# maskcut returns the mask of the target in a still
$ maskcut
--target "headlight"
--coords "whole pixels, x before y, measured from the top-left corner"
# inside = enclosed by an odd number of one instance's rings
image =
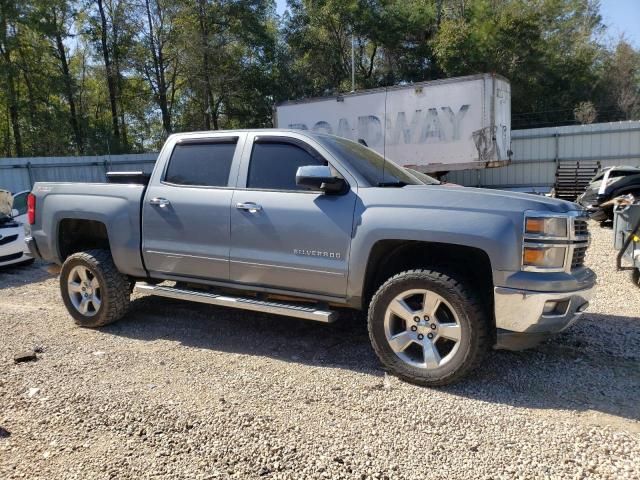
[[[566,247],[562,246],[543,246],[538,245],[534,246],[525,246],[523,249],[523,254],[522,263],[524,267],[529,267],[545,269],[562,269],[564,265],[566,253]]]
[[[525,234],[535,235],[541,237],[568,238],[567,217],[527,217],[525,220]]]

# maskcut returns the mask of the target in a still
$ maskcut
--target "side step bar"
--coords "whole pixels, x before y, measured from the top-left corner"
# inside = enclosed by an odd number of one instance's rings
[[[135,290],[139,292],[164,297],[235,308],[274,314],[328,323],[335,321],[337,316],[336,312],[307,306],[278,302],[264,301],[251,298],[232,296],[164,286],[156,286],[141,282],[135,284]]]

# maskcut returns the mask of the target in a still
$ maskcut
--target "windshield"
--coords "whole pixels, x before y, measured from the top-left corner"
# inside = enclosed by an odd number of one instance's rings
[[[440,181],[424,173],[415,170],[410,168],[405,168],[408,172],[414,176],[423,183],[429,185],[440,185],[441,183]]]
[[[627,176],[632,175],[640,174],[640,169],[632,167],[626,168],[617,168],[613,168],[605,169],[600,172],[593,177],[590,182],[595,182],[603,179],[606,172],[610,172],[609,174],[609,178],[614,178]]]
[[[338,157],[350,165],[355,170],[372,186],[394,186],[401,187],[407,185],[420,185],[424,183],[406,170],[390,161],[385,161],[383,157],[375,151],[360,144],[340,137],[325,135],[318,135],[317,138],[320,143]]]

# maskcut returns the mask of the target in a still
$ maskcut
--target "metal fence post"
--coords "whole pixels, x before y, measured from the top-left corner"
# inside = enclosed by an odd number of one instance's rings
[[[27,162],[26,166],[28,173],[29,181],[30,185],[29,189],[31,190],[32,189],[35,182],[34,181],[31,161]]]

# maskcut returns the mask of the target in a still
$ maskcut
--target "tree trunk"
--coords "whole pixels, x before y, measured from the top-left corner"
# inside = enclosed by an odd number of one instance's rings
[[[4,142],[5,152],[4,157],[12,157],[11,148],[11,130],[9,110],[7,107],[6,125],[6,128],[4,132]]]
[[[31,81],[28,75],[25,67],[23,65],[22,71],[22,75],[25,87],[26,87],[26,97],[28,108],[29,118],[31,127],[37,127],[39,117],[36,108],[36,96],[34,93],[35,90]],[[40,150],[40,145],[36,145],[36,150]]]
[[[7,70],[7,82],[9,106],[9,110],[15,145],[16,155],[18,157],[22,157],[24,153],[20,128],[19,119],[18,96],[16,91],[11,65]]]
[[[118,44],[119,40],[118,30],[114,24],[113,31],[113,56],[112,69],[115,80],[116,91],[118,92],[118,111],[120,122],[121,150],[128,152],[129,150],[128,134],[127,127],[125,120],[125,110],[121,93],[124,91],[123,78],[121,72],[119,46]]]
[[[15,145],[16,156],[20,157],[24,155],[19,119],[18,95],[15,83],[15,68],[12,62],[9,46],[7,46],[8,28],[6,16],[4,11],[0,11],[0,15],[2,23],[0,33],[1,37],[0,48],[4,62],[4,73],[6,84],[6,90],[9,114]]]
[[[103,5],[103,0],[96,0],[100,14],[101,24],[101,44],[105,66],[109,95],[110,104],[111,110],[112,126],[114,138],[114,145],[118,151],[120,147],[120,136],[118,120],[116,84],[108,48],[107,33],[108,26]]]
[[[20,119],[18,115],[18,96],[16,92],[16,88],[12,78],[10,76],[8,84],[9,104],[9,115],[11,118],[11,128],[13,131],[13,141],[16,145],[16,157],[20,157],[24,156],[24,152],[22,148],[22,136],[20,133]]]
[[[162,44],[156,45],[151,9],[149,0],[145,0],[146,11],[148,20],[149,30],[149,45],[152,56],[154,68],[154,74],[156,82],[158,104],[161,111],[163,127],[167,135],[172,133],[171,120],[171,113],[168,107],[168,100],[167,91],[168,91],[165,74],[166,65],[164,63],[163,51]],[[158,9],[158,14],[161,14],[159,5],[156,5]]]
[[[65,92],[70,111],[70,116],[69,120],[74,136],[74,138],[78,154],[82,154],[84,150],[84,143],[77,116],[74,94],[74,89],[73,80],[70,74],[68,62],[66,56],[66,52],[60,32],[56,23],[55,39],[64,80]]]
[[[202,58],[202,69],[204,84],[204,112],[205,126],[206,130],[211,130],[211,119],[213,116],[212,105],[213,97],[211,89],[211,83],[209,75],[208,32],[206,20],[206,0],[199,0],[198,5],[198,12],[201,38]]]
[[[158,50],[159,79],[158,77],[159,105],[161,110],[163,126],[167,135],[172,133],[171,120],[171,113],[169,112],[167,90],[168,91],[165,75],[165,67],[163,59],[162,50]]]

